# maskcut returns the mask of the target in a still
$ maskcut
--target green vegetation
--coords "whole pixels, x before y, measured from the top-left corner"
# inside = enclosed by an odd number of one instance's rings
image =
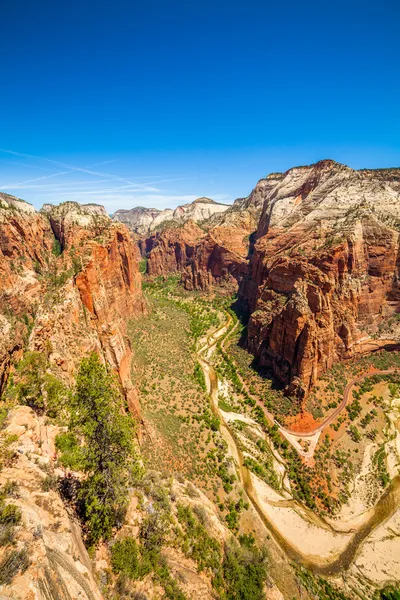
[[[129,592],[129,584],[124,583],[125,579],[132,580],[141,579],[147,575],[151,574],[153,580],[164,588],[165,597],[174,600],[187,600],[177,583],[171,575],[165,559],[162,553],[162,548],[171,529],[171,518],[169,498],[169,494],[163,486],[155,473],[149,473],[138,483],[152,499],[154,511],[141,522],[138,539],[127,537],[114,543],[111,547],[111,561],[113,572],[119,575],[119,588],[123,585]]]
[[[185,555],[197,562],[199,571],[207,570],[211,573],[215,572],[220,568],[221,558],[221,548],[219,543],[207,533],[206,529],[188,505],[178,504],[177,509],[177,517],[182,529],[181,538],[181,548]]]
[[[353,396],[355,396],[355,400],[354,400],[349,404],[347,404],[346,409],[348,413],[350,420],[353,421],[360,415],[362,409],[361,405],[359,401],[359,392],[357,392],[353,391]]]
[[[61,255],[62,251],[62,249],[60,241],[57,239],[55,239],[53,243],[52,250],[53,255],[57,257]]]
[[[121,573],[132,579],[137,579],[140,575],[141,571],[139,561],[139,549],[135,539],[128,537],[113,544],[111,548],[111,562],[113,571],[119,574]]]
[[[128,492],[126,487],[128,471],[137,468],[133,443],[134,433],[134,425],[130,415],[122,414],[122,400],[115,378],[101,362],[97,354],[93,352],[89,357],[82,360],[76,379],[76,390],[71,400],[71,430],[77,433],[84,441],[82,448],[82,469],[86,474],[79,491],[80,512],[85,524],[87,541],[92,546],[102,539],[108,539],[111,535],[113,528],[122,525],[128,499]]]
[[[65,433],[57,435],[55,442],[56,447],[61,453],[59,460],[60,464],[65,467],[77,471],[84,469],[84,456],[83,451],[74,433],[70,431]]]
[[[373,464],[376,470],[376,474],[379,482],[382,487],[386,487],[390,481],[390,478],[387,470],[386,461],[386,454],[385,447],[383,446],[378,449],[373,458]]]
[[[204,374],[202,369],[199,363],[197,362],[196,361],[194,368],[194,378],[195,380],[204,391],[206,391],[206,384]]]
[[[349,598],[336,587],[326,580],[321,577],[315,576],[304,568],[302,567],[297,567],[296,572],[299,580],[310,594],[319,600],[349,600]]]
[[[145,274],[147,270],[147,257],[143,258],[139,261],[139,271],[141,274]]]
[[[227,600],[264,600],[263,585],[267,575],[265,551],[260,550],[253,546],[249,548],[249,544],[244,539],[244,545],[240,545],[233,541],[226,546],[222,568],[223,576],[224,592],[223,597]]]
[[[386,587],[378,592],[377,596],[377,600],[400,600],[400,587],[394,586],[390,586]]]
[[[261,465],[254,459],[250,457],[246,457],[244,464],[246,466],[254,473],[275,489],[279,489],[279,484],[277,476],[270,461],[266,461],[265,464]]]
[[[223,411],[226,412],[237,412],[237,409],[231,405],[223,399],[220,399],[218,403],[219,408]]]
[[[46,354],[42,352],[25,351],[22,359],[17,364],[14,373],[10,376],[5,396],[8,401],[29,406],[37,412],[46,412],[49,417],[56,418],[66,415],[65,411],[68,401],[70,392],[66,386],[52,374],[47,372],[48,362]]]
[[[23,357],[16,367],[15,374],[10,379],[6,394],[7,397],[21,404],[25,404],[36,410],[43,411],[45,407],[45,402],[43,396],[43,386],[47,360],[43,353],[29,351],[24,353]]]
[[[167,278],[162,286],[158,277],[155,283],[144,282],[149,310],[144,318],[129,322],[129,334],[133,348],[132,380],[137,382],[140,392],[140,403],[142,412],[152,436],[145,436],[141,449],[145,463],[154,469],[166,474],[180,473],[202,489],[215,500],[220,489],[219,465],[223,463],[226,452],[220,445],[219,418],[210,411],[210,398],[205,392],[204,374],[195,352],[197,343],[195,339],[199,334],[200,320],[202,328],[210,326],[209,312],[215,315],[215,309],[198,295],[186,293],[176,286],[177,278]],[[199,314],[199,319],[191,318],[194,313]],[[232,486],[228,482],[225,487]]]
[[[351,438],[354,442],[359,443],[361,440],[361,435],[357,427],[353,425],[350,425],[349,430],[349,434]]]

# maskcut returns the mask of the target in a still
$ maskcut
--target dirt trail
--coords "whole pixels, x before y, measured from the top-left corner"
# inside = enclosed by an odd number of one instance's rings
[[[319,424],[315,426],[312,430],[303,431],[297,430],[282,426],[275,418],[273,414],[268,411],[258,397],[254,396],[249,390],[245,382],[239,373],[236,373],[243,387],[247,393],[263,410],[266,416],[272,424],[276,424],[279,428],[280,432],[286,437],[290,443],[294,442],[288,436],[295,436],[299,438],[312,438],[329,426],[344,409],[351,399],[350,394],[354,386],[363,380],[374,375],[384,375],[394,373],[400,373],[398,368],[383,370],[378,370],[360,375],[348,382],[344,391],[343,398],[338,407]],[[302,451],[297,445],[295,446],[299,453],[305,456],[310,453]],[[239,322],[237,321],[232,329],[227,333],[230,334],[237,328]],[[232,321],[232,317],[228,314],[228,328]],[[220,345],[223,347],[228,335],[226,335]],[[213,333],[217,334],[222,328]]]
[[[283,430],[290,434],[305,437],[311,437],[316,433],[320,432],[333,422],[340,413],[345,408],[349,401],[350,393],[355,385],[365,379],[375,375],[383,375],[395,373],[399,373],[399,368],[391,368],[393,369],[382,370],[378,370],[358,376],[353,379],[347,384],[343,395],[343,399],[333,413],[327,417],[318,425],[312,430],[305,432],[282,427]]]
[[[400,505],[400,476],[395,477],[374,508],[369,511],[363,524],[354,531],[351,539],[342,550],[335,554],[323,557],[302,552],[289,537],[284,536],[273,521],[263,509],[262,504],[253,485],[250,472],[244,465],[243,455],[236,441],[228,422],[224,418],[218,406],[218,378],[215,370],[209,361],[210,356],[213,352],[218,341],[224,340],[231,331],[232,317],[228,315],[227,321],[208,337],[206,342],[198,352],[198,359],[203,369],[208,388],[210,392],[212,411],[219,417],[221,424],[221,432],[228,445],[229,450],[238,464],[241,482],[252,505],[268,530],[289,558],[305,566],[316,574],[332,576],[348,569],[355,557],[360,546],[373,530],[393,515]],[[368,375],[364,375],[354,379],[347,385],[342,403],[338,408],[340,412],[346,405],[351,389],[356,382]],[[326,529],[314,521],[314,525],[320,528],[326,532]],[[394,371],[389,370],[375,373],[387,374]],[[315,538],[315,546],[318,550],[318,534]],[[326,419],[318,428],[327,426]],[[336,532],[332,532],[333,536],[340,535]],[[331,415],[328,419],[332,419],[336,416]]]

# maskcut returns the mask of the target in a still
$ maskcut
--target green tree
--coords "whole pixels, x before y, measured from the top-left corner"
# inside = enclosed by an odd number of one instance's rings
[[[101,539],[109,539],[113,528],[121,525],[128,503],[127,484],[128,473],[131,467],[138,468],[133,441],[135,432],[133,420],[129,414],[124,414],[122,399],[115,378],[106,366],[102,364],[97,353],[92,353],[89,357],[82,360],[76,380],[76,390],[71,402],[71,427],[84,441],[82,452],[82,466],[87,475],[83,482],[78,495],[81,513],[87,528],[87,540],[90,545],[94,545]]]
[[[226,588],[226,600],[262,600],[265,598],[263,589],[267,573],[266,566],[266,557],[264,551],[256,548],[249,548],[247,544],[239,546],[235,541],[226,546],[223,564],[223,572]]]

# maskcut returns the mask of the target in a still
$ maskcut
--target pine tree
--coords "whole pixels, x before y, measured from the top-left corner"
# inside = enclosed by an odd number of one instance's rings
[[[126,487],[129,468],[136,465],[134,443],[134,422],[129,414],[124,414],[122,399],[115,378],[106,366],[102,364],[97,353],[92,353],[89,357],[82,360],[76,380],[76,390],[71,403],[71,427],[84,439],[83,452],[83,469],[87,475],[82,484],[79,494],[82,515],[86,524],[88,543],[93,546],[101,539],[109,539],[113,528],[122,524],[128,500]]]

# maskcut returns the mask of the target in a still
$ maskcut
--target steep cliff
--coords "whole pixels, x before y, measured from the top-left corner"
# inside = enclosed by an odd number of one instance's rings
[[[400,208],[400,170],[356,171],[332,161],[322,161],[312,166],[295,168],[274,179],[276,185],[267,194],[257,232],[257,239],[251,260],[249,274],[242,282],[241,297],[246,300],[251,315],[248,330],[248,348],[263,364],[271,366],[276,376],[292,390],[304,396],[321,373],[336,361],[363,351],[372,336],[375,347],[398,342],[400,333],[395,318],[390,331],[383,325],[389,317],[400,312],[398,279]]]
[[[43,352],[48,358],[49,368],[64,380],[71,382],[78,363],[88,351],[97,350],[118,373],[131,410],[137,414],[139,410],[130,378],[131,351],[125,335],[128,320],[142,313],[141,281],[135,249],[125,226],[111,221],[101,206],[68,203],[55,207],[48,206],[40,213],[23,201],[2,195],[0,209],[0,249],[1,253],[0,316],[2,331],[0,366],[0,384],[4,387],[12,358],[16,358],[25,345],[31,350]]]
[[[175,272],[184,270],[189,261],[192,257],[196,247],[205,236],[205,232],[201,229],[192,221],[188,221],[182,227],[170,227],[146,239],[143,244],[143,250],[147,257],[147,272],[151,275],[164,275],[170,272]]]
[[[35,312],[44,288],[39,276],[39,272],[47,268],[47,258],[51,250],[54,239],[48,221],[35,211],[31,205],[7,194],[0,194],[0,395],[4,387],[11,361],[21,351],[33,321]]]
[[[207,230],[207,235],[203,237],[196,246],[187,266],[182,275],[182,280],[186,289],[193,289],[206,290],[216,283],[222,283],[229,284],[235,289],[246,273],[249,255],[252,250],[252,239],[256,230],[266,194],[274,184],[268,180],[261,180],[248,197],[237,199],[227,211],[220,215],[215,215],[203,223],[203,228]]]
[[[111,221],[101,206],[66,203],[53,208],[47,207],[46,214],[63,250],[60,258],[68,272],[73,272],[73,277],[67,283],[61,311],[54,310],[50,312],[44,309],[38,316],[32,335],[31,344],[32,349],[43,349],[43,337],[40,332],[47,328],[48,338],[56,349],[67,339],[66,346],[61,354],[63,360],[69,355],[81,358],[82,354],[99,347],[105,359],[118,373],[131,410],[137,414],[139,410],[135,391],[132,386],[130,375],[131,351],[126,336],[126,328],[130,319],[142,314],[144,307],[141,292],[141,281],[135,249],[125,226]],[[62,319],[62,328],[55,327],[54,318]],[[62,340],[57,339],[58,330],[63,331]],[[72,360],[70,368],[75,369],[76,365]]]
[[[58,476],[66,476],[62,469],[56,467],[54,460],[56,454],[55,437],[61,431],[59,427],[46,423],[46,417],[37,415],[28,406],[18,406],[10,412],[5,430],[0,435],[2,443],[5,436],[13,436],[9,449],[9,456],[0,473],[0,485],[3,493],[8,490],[7,504],[17,508],[21,517],[16,527],[8,526],[13,538],[12,545],[3,539],[0,550],[2,563],[1,584],[1,595],[2,599],[23,600],[30,598],[40,600],[72,600],[78,598],[85,600],[101,600],[104,596],[100,591],[94,577],[92,563],[82,540],[80,526],[65,505],[56,489],[51,489],[51,483]],[[1,527],[4,537],[4,523]]]

